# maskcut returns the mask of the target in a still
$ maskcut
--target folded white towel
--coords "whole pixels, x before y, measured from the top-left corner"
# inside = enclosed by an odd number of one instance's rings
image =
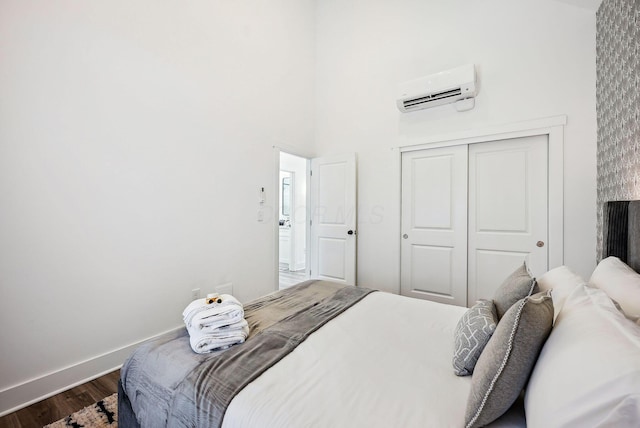
[[[241,319],[231,324],[215,328],[215,329],[207,327],[208,328],[198,329],[194,327],[188,328],[187,329],[190,335],[204,336],[208,336],[212,338],[223,338],[227,337],[232,334],[235,334],[239,331],[248,333],[248,325],[247,321],[243,317]]]
[[[230,310],[224,313],[212,314],[207,311],[199,312],[201,313],[195,315],[192,320],[192,328],[198,329],[204,332],[209,332],[232,325],[244,320],[244,313],[242,309],[238,310]]]
[[[201,354],[228,348],[234,345],[242,343],[246,340],[249,332],[248,324],[246,320],[242,320],[231,325],[219,328],[210,332],[205,332],[202,330],[192,328],[188,329],[190,336],[190,344],[194,352]]]
[[[219,296],[221,303],[216,302],[209,304],[206,299],[198,299],[190,303],[183,312],[183,319],[188,328],[205,329],[209,330],[232,324],[239,321],[244,318],[244,312],[242,304],[235,298],[228,294],[223,294]]]
[[[242,304],[233,296],[226,294],[219,295],[220,303],[216,300],[212,303],[208,303],[209,299],[197,299],[190,303],[183,312],[183,318],[190,336],[190,344],[195,353],[205,353],[228,348],[233,345],[243,343],[249,334],[248,322],[244,319],[244,312]]]

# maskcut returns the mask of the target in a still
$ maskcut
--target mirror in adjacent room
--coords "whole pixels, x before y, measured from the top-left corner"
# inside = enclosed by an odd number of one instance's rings
[[[282,192],[281,211],[283,217],[290,217],[290,211],[291,195],[290,191],[291,185],[291,176],[289,172],[288,174],[290,175],[282,177],[281,184],[282,188]]]

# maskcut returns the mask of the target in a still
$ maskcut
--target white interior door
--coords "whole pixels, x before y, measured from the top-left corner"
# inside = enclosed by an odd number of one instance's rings
[[[402,153],[401,294],[408,296],[465,306],[467,301],[467,145],[456,146]]]
[[[482,298],[491,299],[496,289],[508,275],[525,260],[534,276],[546,272],[548,267],[548,154],[548,141],[545,135],[469,145],[469,238],[468,271],[468,301],[470,305]]]
[[[356,199],[356,153],[311,159],[310,191],[311,241],[310,274],[312,278],[323,279],[341,282],[351,285],[356,285],[356,226],[357,222]]]

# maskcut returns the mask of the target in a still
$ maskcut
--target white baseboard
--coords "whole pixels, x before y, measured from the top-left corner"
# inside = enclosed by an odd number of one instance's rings
[[[13,386],[0,391],[0,417],[18,410],[79,385],[87,382],[118,369],[135,348],[145,342],[169,333],[179,334],[185,327],[181,326],[140,341],[125,346],[47,374]]]

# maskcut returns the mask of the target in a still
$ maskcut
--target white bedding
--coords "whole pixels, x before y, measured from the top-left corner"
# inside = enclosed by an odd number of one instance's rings
[[[456,324],[467,308],[434,303],[381,292],[373,293],[317,331],[291,353],[240,392],[231,402],[224,419],[223,427],[367,427],[462,427],[471,378],[454,376],[452,365],[453,335]],[[522,416],[515,415],[515,425],[500,424],[495,426],[522,426]]]

